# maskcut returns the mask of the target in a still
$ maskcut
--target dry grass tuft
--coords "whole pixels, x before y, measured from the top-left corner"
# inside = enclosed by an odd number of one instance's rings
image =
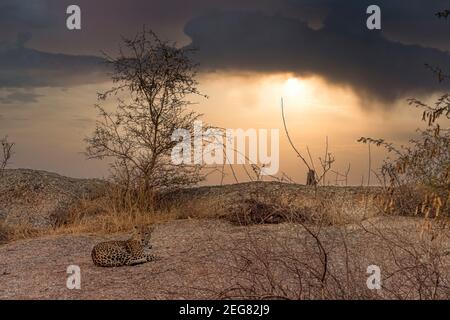
[[[46,235],[59,234],[76,234],[89,233],[106,234],[129,231],[136,225],[160,223],[180,219],[222,219],[238,225],[290,223],[308,223],[326,225],[341,225],[360,221],[368,211],[365,202],[372,206],[370,215],[374,215],[373,201],[374,193],[352,188],[326,187],[316,189],[292,184],[262,183],[252,183],[229,186],[186,189],[166,194],[147,193],[140,190],[133,192],[125,192],[118,186],[111,183],[103,195],[93,198],[81,199],[63,214],[51,217],[53,227],[43,230],[36,230],[25,224],[12,226],[4,225],[0,230],[0,241],[5,242]]]
[[[63,214],[51,217],[53,221],[53,227],[45,229],[36,229],[25,222],[16,223],[12,226],[6,222],[0,223],[0,243],[5,243],[25,239],[51,235],[92,233],[101,234],[110,234],[120,232],[126,232],[131,230],[138,225],[146,225],[166,222],[172,220],[179,219],[181,216],[179,212],[172,208],[167,208],[163,210],[152,209],[155,199],[153,195],[146,196],[141,193],[135,193],[134,201],[130,196],[126,199],[120,197],[117,189],[111,187],[103,196],[92,199],[80,199],[77,204],[71,207]],[[142,209],[143,206],[148,209]]]
[[[87,233],[108,234],[132,230],[134,226],[161,223],[180,218],[178,212],[170,209],[162,210],[155,209],[155,195],[153,194],[146,196],[142,193],[135,193],[135,200],[130,194],[126,199],[119,197],[116,189],[111,188],[105,196],[92,200],[82,200],[76,207],[72,208],[70,212],[64,220],[59,222],[51,232],[53,234],[76,234]]]
[[[46,234],[46,232],[38,230],[25,223],[19,224],[15,224],[13,227],[3,222],[0,222],[0,244],[7,243],[13,241],[37,237]]]

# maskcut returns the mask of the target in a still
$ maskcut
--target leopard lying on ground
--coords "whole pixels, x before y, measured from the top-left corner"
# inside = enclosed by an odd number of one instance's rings
[[[143,227],[135,227],[134,234],[129,240],[123,241],[109,241],[100,243],[94,246],[91,255],[93,261],[96,266],[105,267],[109,267],[130,266],[144,263],[156,260],[156,257],[148,252],[152,247],[149,243],[154,227],[152,226],[147,226]]]

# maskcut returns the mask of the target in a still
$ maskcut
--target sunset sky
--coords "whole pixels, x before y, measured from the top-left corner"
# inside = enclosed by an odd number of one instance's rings
[[[334,0],[129,0],[76,0],[0,0],[0,136],[6,135],[17,144],[11,167],[41,169],[76,177],[101,177],[107,175],[107,163],[87,159],[82,153],[86,147],[83,138],[92,133],[95,123],[96,94],[112,86],[102,63],[102,51],[115,55],[122,36],[132,36],[145,26],[155,31],[161,38],[176,42],[178,46],[191,46],[199,48],[195,58],[200,64],[199,90],[209,96],[193,107],[203,115],[203,121],[225,128],[280,128],[280,170],[303,184],[305,177],[305,170],[290,147],[284,133],[279,100],[284,97],[287,122],[293,140],[302,153],[308,145],[318,166],[318,156],[322,157],[327,135],[330,149],[336,158],[334,169],[343,172],[351,163],[350,184],[360,184],[368,175],[368,146],[356,142],[362,136],[381,138],[400,144],[406,144],[414,131],[420,124],[418,111],[409,106],[406,99],[416,97],[430,103],[450,86],[448,81],[440,83],[424,64],[429,63],[450,71],[450,22],[436,17],[435,12],[450,8],[450,0],[432,2],[423,0],[398,1]],[[66,7],[72,4],[80,5],[82,15],[82,30],[70,31],[66,28]],[[366,26],[366,7],[375,3],[381,8],[382,30],[368,30]],[[384,151],[372,148],[373,169],[379,166],[386,155]],[[207,183],[217,183],[219,177],[211,176]],[[229,176],[226,182],[234,182]]]

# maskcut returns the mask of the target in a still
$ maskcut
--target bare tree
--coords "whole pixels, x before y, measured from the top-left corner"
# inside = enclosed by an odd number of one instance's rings
[[[4,138],[0,139],[1,148],[2,154],[1,152],[0,165],[0,176],[2,175],[3,171],[7,166],[12,156],[13,152],[14,143],[8,141],[8,137],[6,135]]]
[[[95,105],[100,114],[93,136],[86,139],[88,146],[86,152],[89,158],[109,158],[113,160],[111,166],[113,179],[124,187],[126,193],[137,189],[149,192],[164,188],[170,188],[194,184],[202,179],[199,165],[175,164],[171,161],[171,150],[178,142],[171,139],[174,129],[185,129],[193,132],[194,123],[201,115],[187,109],[193,103],[186,99],[191,95],[201,95],[197,88],[196,73],[196,64],[191,61],[192,49],[177,48],[175,44],[160,40],[155,33],[145,29],[132,39],[124,39],[118,57],[105,56],[112,69],[111,77],[114,85],[110,90],[99,94],[99,102],[111,98],[117,99],[117,108],[111,113],[99,104]]]

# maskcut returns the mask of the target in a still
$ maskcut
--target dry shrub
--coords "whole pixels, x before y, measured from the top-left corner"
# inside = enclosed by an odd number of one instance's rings
[[[112,185],[104,196],[94,199],[85,199],[79,202],[76,206],[72,207],[64,221],[56,225],[52,233],[100,233],[104,234],[128,231],[137,225],[147,225],[167,221],[176,218],[176,212],[166,211],[160,211],[153,209],[155,198],[154,193],[147,197],[142,193],[128,193],[126,198]]]
[[[227,219],[231,222],[238,225],[267,224],[276,224],[286,222],[296,222],[305,221],[310,214],[306,214],[311,208],[305,208],[302,210],[298,209],[294,209],[290,206],[280,203],[274,203],[265,199],[261,200],[249,198],[244,200],[234,207],[230,213],[226,215]]]
[[[137,186],[133,188],[124,188],[123,184],[111,182],[109,188],[107,189],[104,197],[105,207],[109,212],[152,212],[156,209],[159,199],[159,195],[156,190],[147,189],[141,186]]]
[[[231,256],[223,266],[223,275],[230,279],[228,287],[216,293],[216,298],[225,299],[346,299],[450,299],[449,249],[448,225],[433,221],[424,229],[418,228],[414,233],[409,227],[403,230],[393,221],[387,221],[374,223],[369,222],[354,228],[338,228],[307,224],[291,225],[296,232],[292,234],[277,234],[276,230],[263,234],[254,232],[248,227],[245,239],[238,239],[231,249],[226,249]],[[370,290],[367,286],[368,275],[367,267],[374,264],[381,268],[381,290]],[[365,249],[361,250],[361,243],[365,243]],[[362,237],[360,241],[354,242],[357,237]]]
[[[157,211],[162,212],[176,212],[176,219],[211,219],[219,217],[218,204],[210,199],[194,199],[184,200],[169,204],[167,203],[160,203]]]
[[[385,213],[393,215],[413,215],[428,218],[438,218],[441,216],[450,217],[450,192],[440,191],[433,191],[421,185],[398,185],[396,186],[391,186],[386,188],[379,198],[382,210]]]
[[[245,240],[239,241],[231,251],[232,258],[229,263],[224,265],[224,273],[230,276],[233,280],[228,287],[217,293],[217,298],[224,299],[272,299],[295,300],[324,299],[372,299],[377,297],[376,293],[367,290],[361,264],[356,263],[356,259],[351,258],[348,252],[333,252],[337,243],[344,244],[341,248],[345,247],[345,236],[341,233],[342,237],[334,241],[333,246],[324,243],[321,234],[321,227],[304,224],[300,224],[293,227],[296,231],[296,235],[283,237],[275,234],[268,234],[264,237],[258,236],[248,231]],[[343,264],[336,261],[334,255],[339,256]],[[343,265],[342,269],[335,267]]]
[[[241,225],[266,224],[275,224],[287,222],[302,222],[313,219],[313,212],[311,208],[305,207],[300,208],[285,198],[272,195],[264,192],[264,194],[259,193],[250,196],[235,203],[228,209],[231,210],[222,217],[234,224]]]
[[[386,142],[382,139],[362,138],[358,141],[385,147],[389,153],[396,156],[392,159],[387,157],[381,169],[381,174],[384,178],[385,183],[384,204],[384,211],[391,214],[408,215],[418,214],[427,217],[450,216],[450,130],[447,123],[450,118],[450,96],[446,93],[433,105],[428,105],[414,99],[410,99],[410,104],[423,110],[422,119],[427,125],[426,129],[418,131],[418,137],[410,140],[409,146],[398,147]]]
[[[414,299],[427,300],[450,299],[450,274],[448,268],[450,262],[449,237],[450,225],[448,219],[425,219],[417,228],[416,232],[410,232],[400,233],[396,228],[378,228],[372,225],[370,229],[365,229],[369,234],[373,235],[385,252],[384,260],[391,263],[383,269],[383,298],[407,300]]]
[[[9,233],[9,228],[3,224],[0,224],[0,244],[6,243],[8,242],[10,238]]]
[[[231,199],[223,204],[224,209],[220,217],[238,225],[265,224],[274,224],[287,222],[296,223],[311,223],[325,225],[342,225],[359,221],[365,217],[374,216],[377,211],[376,204],[374,200],[379,190],[374,189],[358,196],[348,188],[341,189],[337,187],[320,187],[310,190],[311,194],[305,194],[290,190],[283,185],[273,186],[261,183],[238,198]]]
[[[16,224],[13,226],[7,224],[3,222],[0,222],[0,244],[4,244],[12,241],[25,239],[37,237],[46,234],[46,232],[38,230],[25,223],[20,224]]]
[[[210,218],[215,216],[215,205],[201,199],[194,199],[175,202],[165,202],[161,195],[155,192],[144,192],[143,190],[124,193],[120,185],[110,183],[103,194],[92,198],[84,198],[80,199],[66,210],[60,212],[52,217],[53,221],[53,227],[46,229],[37,230],[24,223],[11,225],[0,223],[0,243],[8,242],[41,236],[60,234],[75,234],[88,233],[107,234],[132,230],[134,226],[161,223],[177,219],[198,218]]]
[[[178,218],[178,211],[169,209],[163,211],[154,209],[155,197],[153,194],[147,198],[143,193],[128,193],[128,197],[123,197],[123,193],[120,193],[120,189],[113,184],[109,184],[105,193],[95,198],[82,198],[65,210],[58,213],[52,216],[53,224],[51,228],[43,229],[36,229],[25,223],[11,225],[6,223],[0,223],[0,243],[5,243],[18,240],[58,234],[75,234],[88,233],[107,234],[132,230],[135,225],[145,225],[163,222]]]

